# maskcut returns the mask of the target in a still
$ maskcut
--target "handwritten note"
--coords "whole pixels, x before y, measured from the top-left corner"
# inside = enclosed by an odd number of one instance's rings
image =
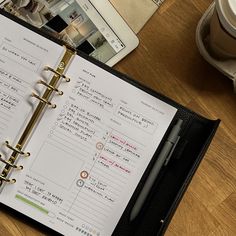
[[[158,125],[155,121],[153,121],[150,119],[141,114],[139,114],[131,109],[121,104],[122,105],[119,105],[116,111],[116,115],[123,120],[131,123],[131,124],[136,126],[141,129],[145,131],[145,132],[154,133],[154,132]]]
[[[105,109],[109,110],[113,109],[115,105],[111,96],[107,96],[102,92],[93,87],[90,81],[83,79],[85,78],[79,77],[73,90],[72,89],[72,93],[81,98],[86,100],[91,103],[103,109]],[[94,77],[94,75],[85,70],[83,72],[87,74],[92,77]]]
[[[40,65],[40,61],[32,56],[27,54],[23,51],[9,44],[5,43],[1,45],[0,50],[0,54],[20,64],[21,65],[31,69],[33,71],[37,71]]]
[[[1,110],[0,119],[0,135],[4,135],[3,134],[9,127],[11,121],[14,117],[15,112],[19,109],[24,98],[26,91],[28,91],[28,84],[26,83],[20,78],[12,73],[13,72],[8,72],[7,70],[0,67],[0,112]]]

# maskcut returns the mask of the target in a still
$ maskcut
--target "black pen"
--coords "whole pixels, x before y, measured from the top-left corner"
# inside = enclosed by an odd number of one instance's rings
[[[179,119],[172,129],[167,139],[164,144],[164,145],[153,166],[137,199],[131,211],[130,217],[130,221],[134,220],[137,216],[141,210],[146,199],[158,175],[163,165],[167,165],[168,161],[169,161],[171,156],[180,137],[179,134],[183,121],[184,120]]]

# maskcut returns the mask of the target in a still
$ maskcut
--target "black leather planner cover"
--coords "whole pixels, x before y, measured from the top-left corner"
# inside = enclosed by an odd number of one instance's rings
[[[208,148],[221,120],[211,120],[199,115],[165,96],[141,84],[125,75],[90,57],[78,51],[77,53],[84,58],[92,62],[120,78],[152,95],[177,108],[178,110],[168,130],[161,143],[157,148],[156,152],[137,187],[113,233],[114,236],[142,236],[163,235],[180,201]],[[130,213],[134,204],[155,161],[164,143],[168,133],[178,119],[182,119],[183,123],[180,135],[180,139],[168,165],[162,169],[151,190],[140,213],[136,219],[130,222]],[[49,35],[6,13],[0,9],[0,14],[4,15],[59,44],[63,45],[63,42],[56,39]],[[50,234],[57,234],[49,229],[37,223],[35,227],[40,225],[40,229]],[[28,220],[29,224],[34,224],[35,222],[25,216]],[[1,204],[0,208],[5,210],[9,208]],[[21,213],[14,214],[21,216]],[[13,210],[8,213],[12,214]]]

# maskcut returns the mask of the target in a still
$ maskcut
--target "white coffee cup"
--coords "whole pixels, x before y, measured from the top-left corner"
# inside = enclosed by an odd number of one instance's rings
[[[221,59],[236,58],[236,0],[215,0],[215,7],[213,15],[211,19],[210,26],[209,48],[213,56]]]

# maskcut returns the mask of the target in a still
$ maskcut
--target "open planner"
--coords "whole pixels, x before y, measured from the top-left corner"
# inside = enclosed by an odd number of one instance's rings
[[[0,169],[0,207],[7,207],[20,213],[63,235],[107,236],[112,235],[152,235],[163,232],[180,199],[210,142],[219,122],[206,119],[190,111],[171,100],[143,86],[105,65],[77,52],[72,48],[64,46],[58,41],[50,38],[22,22],[1,12],[0,17],[0,132],[1,146]],[[132,205],[139,192],[151,166],[170,129],[178,118],[183,120],[183,135],[187,138],[180,139],[180,144],[187,147],[183,150],[176,148],[179,154],[162,174],[158,187],[153,193],[140,217],[135,222],[129,222],[129,216]],[[163,188],[168,184],[169,190]],[[191,136],[194,140],[193,149]]]

